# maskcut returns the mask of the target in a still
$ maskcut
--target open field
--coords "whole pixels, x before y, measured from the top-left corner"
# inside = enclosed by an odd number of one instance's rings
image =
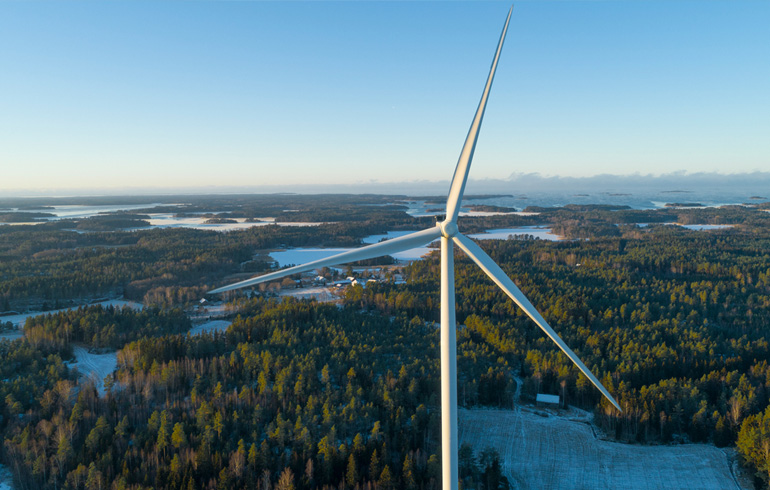
[[[575,417],[556,416],[529,408],[518,408],[514,410],[459,410],[460,443],[470,443],[477,455],[484,447],[493,446],[500,454],[503,464],[503,473],[516,489],[561,490],[628,489],[637,490],[678,489],[687,490],[747,490],[754,488],[740,476],[734,478],[726,453],[712,445],[696,444],[669,446],[647,446],[623,444],[596,439],[583,411]]]
[[[209,332],[211,333],[219,331],[226,331],[232,322],[225,320],[213,320],[197,325],[193,326],[189,331],[189,335],[196,335],[205,332]]]
[[[106,392],[104,384],[104,380],[107,375],[113,373],[117,366],[117,357],[116,352],[111,352],[100,354],[89,352],[87,348],[79,345],[73,345],[72,349],[76,360],[70,367],[76,367],[83,376],[92,378],[95,382],[99,394],[103,396]]]

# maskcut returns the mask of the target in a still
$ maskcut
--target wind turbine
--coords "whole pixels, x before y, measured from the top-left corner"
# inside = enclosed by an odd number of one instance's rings
[[[304,264],[246,280],[212,290],[209,295],[242,288],[319,268],[364,260],[392,254],[423,246],[439,238],[441,242],[441,271],[440,332],[442,453],[442,486],[444,490],[458,489],[457,377],[454,259],[453,244],[457,245],[534,321],[619,411],[620,407],[608,391],[548,324],[521,291],[496,263],[474,242],[459,232],[457,222],[459,211],[487,101],[506,35],[512,11],[512,6],[507,16],[480,101],[458,160],[451,183],[447,201],[445,218],[434,227]]]

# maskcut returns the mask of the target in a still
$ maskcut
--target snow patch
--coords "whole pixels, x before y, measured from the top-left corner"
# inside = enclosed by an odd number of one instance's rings
[[[107,393],[104,385],[104,378],[115,371],[117,367],[117,353],[113,352],[98,354],[92,353],[82,346],[73,345],[72,348],[76,361],[70,367],[76,367],[82,375],[95,381],[97,390],[100,396],[104,396]]]
[[[331,302],[335,301],[339,298],[333,294],[329,288],[325,287],[308,287],[310,288],[290,289],[285,289],[278,292],[278,295],[283,297],[290,296],[300,299],[314,299],[319,302]]]
[[[224,331],[230,326],[232,322],[224,320],[212,320],[195,326],[189,330],[189,334],[192,336],[200,334],[206,332],[213,333],[219,331]]]
[[[13,480],[11,472],[5,465],[0,465],[0,490],[14,490],[13,484]]]

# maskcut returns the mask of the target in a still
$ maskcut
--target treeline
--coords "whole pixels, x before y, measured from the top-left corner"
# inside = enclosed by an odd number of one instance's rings
[[[17,228],[0,227],[0,311],[25,308],[32,304],[52,303],[58,301],[65,306],[67,301],[121,292],[126,298],[149,303],[161,300],[162,304],[183,304],[200,299],[201,292],[222,283],[223,277],[238,272],[253,272],[255,268],[254,255],[256,251],[279,247],[324,246],[360,246],[362,237],[387,231],[389,227],[377,222],[362,222],[350,224],[339,223],[316,227],[284,227],[271,225],[224,233],[186,229],[157,229],[129,232],[89,233],[85,234],[41,228],[49,225],[40,225]]]
[[[672,208],[641,210],[630,209],[626,206],[594,205],[569,205],[555,208],[529,207],[524,210],[538,213],[538,221],[550,223],[554,233],[569,238],[580,238],[630,236],[636,237],[640,230],[634,225],[639,224],[645,226],[652,224],[676,223],[682,225],[701,224],[724,225],[740,225],[750,229],[767,229],[770,224],[770,215],[759,207],[729,206],[702,208]]]
[[[17,223],[34,222],[44,220],[47,218],[52,218],[56,216],[52,214],[44,212],[26,212],[22,211],[12,212],[6,212],[0,211],[0,223]]]
[[[119,349],[129,342],[145,337],[156,337],[167,334],[187,332],[192,326],[186,314],[180,309],[161,310],[153,307],[136,310],[127,306],[121,307],[95,305],[28,318],[24,327],[24,333],[27,340],[34,348],[67,352],[71,342],[79,342],[96,349],[104,348]]]
[[[115,383],[104,399],[88,383],[66,392],[47,390],[38,399],[38,407],[9,422],[4,447],[6,458],[21,488],[185,488],[300,488],[403,489],[438,488],[440,480],[438,386],[438,331],[421,319],[365,313],[355,309],[288,300],[280,303],[255,299],[241,302],[243,313],[225,333],[190,337],[181,335],[139,339],[121,350]],[[495,488],[506,488],[497,454],[486,452],[476,461],[470,453],[470,465],[463,474],[469,489],[483,482],[495,482]],[[470,352],[476,372],[497,373],[504,379],[509,368],[481,350]]]

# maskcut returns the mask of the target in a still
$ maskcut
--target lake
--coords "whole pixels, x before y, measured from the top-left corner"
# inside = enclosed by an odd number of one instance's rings
[[[278,263],[278,267],[284,267],[288,265],[297,265],[326,258],[355,248],[297,248],[272,252],[268,255]],[[507,239],[511,236],[531,235],[536,238],[554,241],[562,238],[552,233],[551,228],[529,226],[516,228],[494,229],[484,233],[469,235],[469,237],[480,240],[493,239]],[[398,261],[407,262],[419,259],[433,251],[439,250],[428,246],[422,246],[391,255]],[[371,235],[362,240],[364,244],[374,244],[386,239],[392,239],[412,233],[418,230],[410,231],[391,231],[384,234]]]

